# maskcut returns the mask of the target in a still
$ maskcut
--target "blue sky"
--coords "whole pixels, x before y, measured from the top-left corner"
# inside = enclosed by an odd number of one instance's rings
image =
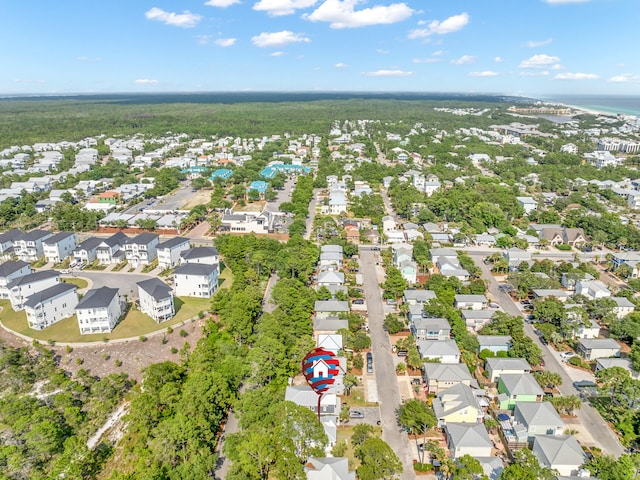
[[[172,0],[110,0],[106,1],[68,0],[0,0],[0,65],[0,93],[66,93],[234,91],[365,91],[460,92],[539,96],[559,94],[640,94],[640,57],[639,0]]]

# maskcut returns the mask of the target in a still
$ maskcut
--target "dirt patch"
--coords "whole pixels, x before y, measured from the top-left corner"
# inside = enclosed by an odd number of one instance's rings
[[[202,204],[206,204],[210,202],[212,190],[208,189],[201,189],[196,192],[190,197],[188,202],[184,204],[181,208],[181,210],[190,210],[196,206]]]

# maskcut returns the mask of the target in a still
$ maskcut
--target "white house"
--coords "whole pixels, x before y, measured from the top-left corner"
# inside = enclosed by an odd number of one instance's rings
[[[77,245],[77,237],[75,233],[71,232],[60,232],[46,239],[43,244],[44,255],[47,259],[48,262],[58,263],[62,261],[73,254],[73,252]]]
[[[50,232],[42,230],[33,230],[25,234],[21,237],[13,242],[14,253],[17,255],[18,259],[28,262],[33,262],[44,256],[44,249],[43,245],[44,241],[52,235]]]
[[[459,363],[461,353],[454,340],[416,340],[416,342],[421,358],[435,360],[441,363]]]
[[[386,233],[397,229],[397,225],[395,220],[393,217],[389,216],[383,216],[382,219],[383,232],[385,232]]]
[[[148,315],[158,323],[171,319],[175,314],[174,302],[172,289],[158,278],[152,278],[137,283],[140,309],[144,313]]]
[[[516,197],[517,200],[523,208],[525,213],[525,214],[529,214],[531,212],[536,210],[537,208],[537,203],[533,198],[529,197]]]
[[[480,457],[491,457],[493,444],[489,436],[483,423],[471,424],[473,423],[448,423],[445,427],[447,442],[451,457],[455,458],[459,458],[465,455],[469,455],[475,458]]]
[[[566,427],[566,425],[550,402],[520,402],[515,405],[513,421],[514,425],[521,425],[527,430],[529,442],[533,440],[536,435],[562,435]]]
[[[617,304],[613,309],[617,317],[617,318],[621,319],[634,311],[635,305],[631,301],[624,297],[611,297],[611,299]]]
[[[174,237],[158,244],[157,249],[158,265],[162,270],[174,267],[180,263],[182,253],[190,249],[190,242],[188,238],[180,237]]]
[[[32,273],[33,271],[28,263],[18,260],[20,261],[12,261],[6,262],[0,265],[0,298],[9,298],[9,293],[7,285],[17,279]]]
[[[210,298],[218,287],[218,271],[217,266],[213,265],[193,263],[185,263],[175,268],[174,273],[174,282],[175,294],[179,297],[184,296],[191,297]]]
[[[20,239],[24,234],[23,232],[17,229],[13,229],[11,230],[0,234],[0,255],[3,259],[8,260],[11,256],[15,254],[14,247],[14,242]]]
[[[130,239],[123,232],[118,232],[110,237],[101,241],[96,250],[96,255],[98,260],[101,265],[108,265],[122,262],[125,258],[124,245]]]
[[[323,457],[325,458],[310,457],[305,464],[304,469],[306,476],[306,480],[356,480],[356,476],[355,472],[349,471],[349,463],[348,458],[342,457]]]
[[[214,247],[195,247],[180,253],[181,263],[194,263],[212,265],[218,266],[218,273],[219,271],[219,251]]]
[[[610,297],[611,293],[608,288],[603,282],[599,280],[595,280],[587,281],[580,280],[576,282],[576,294],[583,295],[592,300],[601,298]]]
[[[8,284],[7,288],[12,307],[16,311],[22,310],[27,299],[32,295],[60,283],[60,275],[57,271],[47,270],[32,273],[21,277]]]
[[[577,351],[581,355],[587,360],[593,360],[601,358],[614,357],[620,356],[620,345],[612,338],[601,338],[588,339],[584,338],[579,340]]]
[[[157,256],[157,252],[156,248],[159,242],[159,237],[157,234],[147,233],[142,233],[133,238],[131,238],[124,244],[125,256],[130,265],[135,268],[140,265],[149,265]]]
[[[73,254],[75,260],[87,263],[93,262],[97,257],[97,249],[102,241],[100,238],[93,237],[89,237],[78,245],[74,250]]]
[[[540,463],[542,465],[555,470],[561,475],[566,476],[576,475],[586,458],[584,451],[574,436],[570,435],[539,435],[534,438],[532,451]]]
[[[455,308],[476,310],[480,310],[486,307],[488,303],[486,296],[482,295],[470,295],[458,294],[454,296],[454,306]]]
[[[531,368],[528,362],[523,358],[507,358],[491,357],[486,359],[485,369],[491,382],[496,382],[503,374],[516,374],[523,375],[530,372]]]
[[[75,308],[78,303],[78,297],[76,293],[77,286],[69,283],[60,283],[32,295],[28,298],[24,304],[27,320],[29,327],[36,330],[41,330],[65,318],[73,316]]]
[[[104,286],[97,289],[89,290],[77,305],[75,309],[81,334],[106,333],[111,332],[116,325],[123,312],[123,306],[117,288],[112,288]]]

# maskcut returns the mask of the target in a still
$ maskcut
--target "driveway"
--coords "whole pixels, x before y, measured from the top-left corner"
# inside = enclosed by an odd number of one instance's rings
[[[370,336],[371,336],[374,371],[378,387],[378,395],[381,424],[383,428],[383,437],[402,462],[404,469],[401,479],[415,479],[413,468],[413,460],[414,456],[406,433],[398,424],[396,411],[401,401],[401,397],[396,379],[395,366],[388,335],[383,328],[384,314],[381,294],[377,278],[375,253],[367,248],[360,247],[360,268],[363,275],[365,296],[368,307]]]
[[[594,446],[600,447],[605,454],[611,455],[617,458],[624,453],[624,449],[615,434],[594,408],[584,401],[581,409],[577,413],[577,417],[580,422],[580,426],[584,428],[590,438],[595,439]],[[543,345],[531,325],[525,322],[524,331],[542,350],[546,369],[553,372],[559,373],[562,379],[562,384],[559,388],[560,393],[565,396],[578,395],[578,391],[573,386],[573,381],[559,360],[559,355],[548,346]],[[468,252],[476,264],[482,271],[482,277],[488,280],[488,292],[500,305],[506,313],[516,316],[522,316],[521,312],[510,296],[499,288],[499,284],[492,275],[488,266],[483,263],[483,254]],[[570,425],[570,427],[580,430],[579,425]],[[582,438],[586,443],[591,441],[587,438]]]
[[[151,278],[151,275],[122,272],[101,272],[84,270],[82,271],[73,271],[72,276],[89,280],[91,285],[91,289],[96,289],[105,286],[113,288],[118,288],[121,295],[126,295],[131,298],[131,291],[136,299],[138,295],[138,291],[136,283]]]
[[[292,191],[296,184],[296,179],[291,178],[287,178],[287,179],[282,190],[276,190],[277,195],[275,199],[266,203],[265,207],[265,211],[270,212],[275,212],[279,211],[281,203],[286,202],[291,200],[291,195]]]

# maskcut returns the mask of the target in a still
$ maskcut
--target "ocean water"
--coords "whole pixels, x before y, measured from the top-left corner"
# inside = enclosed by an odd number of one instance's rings
[[[619,114],[634,115],[640,117],[640,96],[617,96],[613,95],[605,96],[588,96],[567,95],[563,96],[555,96],[543,99],[546,101],[551,101],[563,104],[595,111],[608,114]]]

